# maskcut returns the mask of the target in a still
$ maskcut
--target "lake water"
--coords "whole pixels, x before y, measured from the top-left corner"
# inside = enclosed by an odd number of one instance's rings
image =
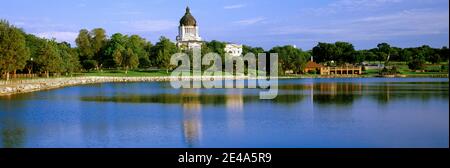
[[[164,82],[144,83],[113,83],[77,86],[4,97],[0,97],[0,147],[158,147],[272,147],[316,148],[329,147],[333,148],[348,147],[352,148],[371,147],[449,147],[449,79],[415,78],[394,79],[374,78],[361,79],[302,79],[280,80],[278,97],[273,100],[259,100],[259,89],[172,89],[169,84]]]

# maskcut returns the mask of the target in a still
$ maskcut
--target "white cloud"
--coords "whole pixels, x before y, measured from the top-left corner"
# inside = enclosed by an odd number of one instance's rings
[[[393,4],[402,2],[404,0],[340,0],[329,4],[329,7],[340,9],[347,9],[353,10],[369,8],[378,7],[385,5]]]
[[[363,40],[384,40],[393,39],[401,37],[406,37],[428,35],[448,35],[449,29],[449,18],[448,11],[439,11],[428,9],[422,9],[420,10],[406,10],[394,13],[367,17],[363,17],[355,19],[339,21],[319,26],[310,26],[306,25],[302,26],[289,26],[276,28],[269,30],[269,34],[274,35],[296,35],[310,38],[313,37],[317,38],[317,41],[344,40],[350,41]]]
[[[66,42],[73,43],[78,35],[78,32],[67,32],[63,31],[59,32],[57,31],[53,31],[55,32],[48,32],[34,33],[34,35],[35,35],[42,38],[51,39],[56,39],[56,41],[61,42],[65,41]]]
[[[422,10],[407,10],[396,13],[384,15],[368,17],[354,20],[353,22],[348,25],[350,26],[349,30],[355,33],[355,38],[365,38],[369,39],[374,38],[378,39],[389,38],[400,36],[412,36],[425,35],[448,34],[449,28],[449,18],[448,11]],[[351,35],[351,32],[347,33]]]
[[[256,17],[258,18],[254,18],[241,20],[234,22],[234,23],[242,25],[251,25],[255,24],[260,23],[265,20],[267,19],[263,17]]]
[[[343,11],[347,12],[364,11],[364,12],[376,10],[391,5],[396,5],[396,4],[404,2],[404,0],[339,0],[332,2],[325,6],[324,7],[310,8],[302,10],[303,13],[318,16],[329,15],[336,14]]]
[[[120,24],[124,25],[130,29],[132,29],[127,31],[146,32],[158,32],[167,30],[174,29],[178,26],[177,22],[166,20],[141,20],[139,21],[121,21]]]
[[[235,4],[237,5],[233,5],[225,6],[224,9],[237,9],[242,8],[246,6],[245,4]]]

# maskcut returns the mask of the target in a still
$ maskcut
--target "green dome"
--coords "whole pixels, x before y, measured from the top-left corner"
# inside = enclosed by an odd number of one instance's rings
[[[194,17],[191,15],[189,7],[188,8],[187,6],[185,15],[181,18],[180,22],[180,26],[197,26],[197,23]]]

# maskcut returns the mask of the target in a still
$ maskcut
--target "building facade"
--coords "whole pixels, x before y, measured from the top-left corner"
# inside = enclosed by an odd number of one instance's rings
[[[179,34],[176,38],[178,47],[184,49],[193,49],[195,48],[200,49],[202,45],[203,44],[202,39],[199,34],[199,28],[196,20],[191,13],[189,7],[187,7],[186,10],[185,15],[181,18],[179,28]]]
[[[204,43],[201,38],[199,32],[199,27],[197,21],[193,15],[191,14],[190,9],[188,6],[184,15],[180,20],[180,23],[178,29],[178,36],[176,37],[177,45],[180,49],[184,50],[201,49],[201,48]],[[230,43],[225,45],[224,51],[232,56],[241,56],[243,52],[243,46],[239,44],[234,44]]]
[[[239,56],[241,56],[243,52],[243,46],[238,44],[226,44],[225,49],[224,47],[224,51],[234,57]]]

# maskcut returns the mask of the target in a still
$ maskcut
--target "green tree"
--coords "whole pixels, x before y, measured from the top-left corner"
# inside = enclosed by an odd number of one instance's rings
[[[278,57],[279,67],[281,71],[280,74],[285,74],[285,72],[291,70],[295,72],[296,73],[303,71],[305,65],[310,55],[307,53],[290,45],[286,45],[288,46],[284,46],[280,47],[280,46],[272,48],[269,52],[272,53],[278,53]]]
[[[153,53],[155,53],[156,57],[156,61],[158,64],[160,68],[165,68],[167,74],[169,71],[172,67],[170,64],[170,59],[172,55],[178,52],[178,47],[167,38],[165,37],[161,37],[158,43],[157,42],[153,48]]]
[[[57,73],[62,71],[63,69],[62,65],[63,63],[62,58],[61,58],[57,43],[54,41],[47,41],[44,45],[38,52],[38,56],[36,59],[36,63],[40,66],[42,73],[43,71],[48,79],[50,73]]]
[[[354,62],[360,64],[364,62],[365,61],[367,56],[368,56],[370,51],[365,50],[361,50],[359,51],[355,51],[355,52],[354,56],[355,60]]]
[[[391,46],[387,43],[381,43],[377,45],[378,53],[378,61],[380,61],[380,65],[382,61],[385,61],[385,66],[387,66],[389,62],[391,56],[392,50]]]
[[[30,52],[26,46],[26,40],[23,31],[11,25],[5,20],[0,20],[0,71],[6,75],[6,79],[9,80],[9,76],[10,72],[16,73],[16,70],[25,68],[26,63],[29,59]]]
[[[88,40],[91,41],[91,51],[93,52],[93,56],[92,59],[96,61],[98,63],[96,69],[101,69],[103,64],[103,51],[105,46],[107,42],[107,37],[106,32],[104,29],[100,28],[96,28],[92,30],[91,29],[90,35],[87,37],[91,38]]]
[[[318,43],[318,45],[314,47],[312,51],[314,58],[315,62],[322,63],[333,61],[336,59],[337,52],[337,48],[335,44],[323,43]]]
[[[139,59],[137,55],[135,54],[131,48],[125,48],[119,45],[114,52],[113,55],[114,60],[116,63],[118,65],[124,69],[125,69],[125,73],[127,74],[129,69],[137,68],[139,64]]]
[[[75,41],[78,47],[79,57],[80,55],[80,60],[82,63],[84,69],[88,70],[92,69],[92,64],[94,64],[94,67],[98,67],[98,65],[97,61],[94,60],[95,51],[92,46],[92,37],[89,31],[85,29],[81,29],[83,30],[80,30],[79,34]]]
[[[127,37],[119,33],[116,33],[112,35],[110,40],[107,43],[104,52],[104,57],[103,61],[105,65],[103,66],[110,68],[115,68],[117,67],[116,62],[114,59],[114,54],[118,48],[123,48],[123,46],[126,46],[127,41]]]
[[[353,44],[346,42],[337,42],[334,44],[336,47],[335,57],[334,59],[337,63],[341,65],[345,63],[355,63],[356,61],[355,54],[355,50]]]
[[[152,44],[144,39],[137,35],[133,35],[129,37],[128,41],[128,45],[132,50],[138,57],[139,61],[139,67],[141,68],[145,68],[150,67],[151,64],[150,59],[150,52],[149,52],[152,46]]]
[[[65,42],[58,44],[59,52],[60,55],[62,60],[62,72],[65,72],[67,76],[68,75],[72,75],[72,73],[79,71],[81,67],[78,56],[78,54],[75,49],[71,48],[69,43]]]
[[[38,56],[38,53],[40,49],[41,48],[45,45],[46,41],[46,40],[35,36],[35,35],[30,34],[26,34],[26,40],[27,48],[29,49],[30,53],[30,58],[27,62],[26,68],[28,72],[28,74],[31,74],[33,70],[34,69],[38,68],[35,62],[35,60]]]
[[[449,60],[449,55],[450,53],[449,48],[444,46],[445,47],[442,47],[439,51],[439,55],[440,55],[442,60],[450,61]]]

